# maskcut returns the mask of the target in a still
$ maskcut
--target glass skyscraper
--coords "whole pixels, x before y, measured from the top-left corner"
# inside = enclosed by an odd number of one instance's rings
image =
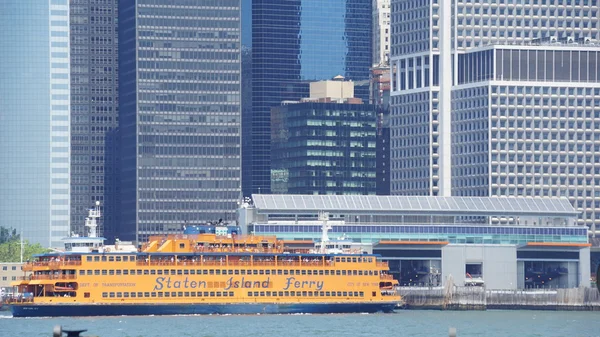
[[[158,1],[154,0],[120,1],[119,10],[119,74],[121,175],[120,179],[121,199],[120,238],[145,241],[149,235],[178,231],[186,224],[196,224],[220,219],[234,220],[241,189],[241,156],[240,133],[241,114],[240,89],[241,78],[240,35],[240,0],[199,1],[187,0]]]
[[[0,107],[0,226],[17,229],[25,239],[47,246],[62,247],[61,239],[69,235],[70,202],[69,185],[70,164],[69,29],[69,0],[28,1],[16,0],[4,0],[0,5],[0,96],[2,100]]]
[[[331,79],[338,75],[344,76],[346,80],[359,81],[368,81],[372,59],[371,44],[372,6],[371,0],[254,0],[252,6],[252,116],[246,119],[251,121],[251,125],[244,125],[245,140],[251,144],[251,149],[244,152],[244,171],[250,172],[243,182],[244,195],[248,196],[252,193],[270,193],[270,169],[270,110],[287,100],[296,101],[309,95],[309,82]],[[368,86],[361,87],[356,86],[356,96],[368,102]]]
[[[70,7],[71,61],[71,177],[71,219],[72,231],[79,234],[85,234],[84,221],[88,214],[88,209],[97,201],[101,201],[102,216],[99,221],[99,233],[106,237],[113,238],[116,224],[116,207],[118,202],[117,183],[116,129],[118,125],[118,41],[117,36],[118,0],[90,0],[85,2],[73,1]]]

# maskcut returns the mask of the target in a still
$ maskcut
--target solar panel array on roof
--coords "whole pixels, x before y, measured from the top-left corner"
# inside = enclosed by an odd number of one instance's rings
[[[252,197],[255,207],[262,211],[278,212],[327,211],[352,212],[367,211],[375,213],[414,214],[458,214],[467,216],[474,215],[534,215],[557,216],[578,216],[577,212],[566,198],[535,198],[513,197],[441,197],[419,196],[373,196],[351,195],[276,195],[254,194]]]

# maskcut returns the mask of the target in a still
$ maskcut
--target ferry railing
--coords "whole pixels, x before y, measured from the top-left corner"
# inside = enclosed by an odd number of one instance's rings
[[[17,277],[17,280],[21,281],[38,280],[75,280],[77,275],[73,274],[69,274],[67,275],[35,275],[23,276]]]
[[[279,266],[283,267],[298,266],[323,267],[332,267],[335,263],[329,259],[324,261],[320,259],[302,261],[281,259],[275,260],[243,260],[245,261],[237,260],[231,260],[227,261],[227,259],[219,260],[208,260],[204,258],[201,258],[197,260],[147,260],[139,259],[135,262],[137,266],[246,266],[244,267],[253,266],[264,266],[275,267]]]
[[[389,266],[387,262],[377,262],[376,265],[377,267],[388,268],[389,268]]]
[[[392,275],[380,274],[380,280],[392,280],[394,279]]]

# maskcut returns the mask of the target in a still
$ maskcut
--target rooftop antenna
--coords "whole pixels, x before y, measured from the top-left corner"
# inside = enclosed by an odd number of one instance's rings
[[[88,216],[85,220],[85,226],[88,227],[88,231],[89,231],[88,237],[97,237],[97,219],[101,217],[100,206],[100,201],[96,201],[95,203],[95,207],[89,210]]]

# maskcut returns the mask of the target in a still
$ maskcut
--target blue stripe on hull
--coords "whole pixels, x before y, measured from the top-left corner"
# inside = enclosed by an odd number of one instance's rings
[[[180,315],[203,314],[283,314],[304,313],[363,313],[392,312],[395,306],[393,303],[310,303],[304,304],[296,303],[294,304],[176,304],[132,304],[58,305],[12,305],[11,310],[14,317],[48,317],[71,316],[110,316],[133,315]]]

